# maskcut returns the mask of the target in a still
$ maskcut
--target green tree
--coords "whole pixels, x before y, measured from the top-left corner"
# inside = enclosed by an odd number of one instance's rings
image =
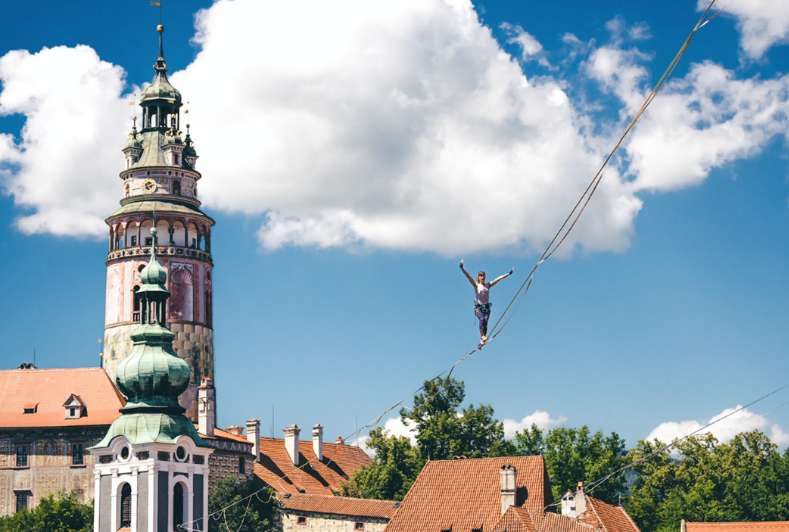
[[[760,521],[785,520],[789,518],[789,493],[787,489],[787,455],[782,457],[767,436],[758,431],[738,434],[729,444],[722,444],[711,434],[700,435],[675,444],[677,458],[672,458],[667,451],[634,467],[639,475],[626,502],[627,510],[645,532],[678,531],[681,519],[700,522]],[[629,458],[635,461],[664,447],[663,443],[656,441],[650,442],[639,441]]]
[[[223,515],[217,515],[224,528],[225,524],[232,530],[240,532],[254,532],[271,528],[278,524],[275,499],[273,497],[273,491],[269,489],[260,490],[265,486],[259,478],[254,477],[245,481],[230,479],[218,481],[215,489],[209,491],[209,514],[220,512],[224,509]]]
[[[371,430],[366,446],[375,452],[372,464],[359,470],[346,482],[341,486],[340,495],[344,496],[360,498],[400,501],[404,498],[424,464],[424,460],[420,456],[416,447],[412,446],[408,438],[403,436],[389,436],[383,427]]]
[[[504,439],[504,424],[495,419],[493,408],[489,405],[470,406],[461,410],[460,406],[465,398],[465,387],[463,382],[448,377],[431,382],[426,381],[422,392],[414,396],[414,408],[409,411],[403,408],[400,412],[402,422],[414,432],[417,445],[413,446],[408,438],[389,435],[382,427],[371,431],[367,446],[375,451],[373,463],[356,471],[350,479],[343,484],[340,494],[346,496],[390,500],[401,500],[410,488],[427,460],[448,459],[460,455],[472,458],[514,455],[516,451],[514,444]]]
[[[465,386],[463,382],[448,377],[425,382],[423,391],[414,397],[414,408],[409,411],[404,408],[400,412],[403,423],[415,432],[417,444],[422,458],[431,460],[450,459],[456,456],[465,456],[469,458],[504,456],[515,454],[516,450],[512,443],[504,439],[504,424],[495,419],[492,405],[470,405],[459,412],[459,408],[465,398]]]
[[[79,501],[74,494],[62,491],[57,494],[52,494],[40,500],[35,508],[22,511],[10,516],[0,518],[0,532],[93,532],[93,504],[85,504]]]
[[[614,472],[626,464],[628,459],[624,440],[614,432],[606,437],[600,430],[592,435],[587,425],[578,429],[561,427],[552,429],[546,433],[533,424],[532,427],[516,433],[515,444],[519,453],[525,455],[543,454],[551,481],[554,498],[558,501],[568,489],[575,489],[579,481],[591,482]],[[616,503],[618,495],[624,491],[624,476],[620,474],[613,477],[595,489],[594,496],[609,503]]]

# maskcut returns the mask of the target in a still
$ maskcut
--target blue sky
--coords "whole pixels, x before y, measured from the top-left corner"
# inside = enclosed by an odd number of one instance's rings
[[[219,423],[223,427],[257,417],[278,436],[289,423],[325,425],[328,437],[346,436],[473,349],[478,339],[469,286],[456,267],[459,260],[494,277],[515,267],[515,275],[493,289],[493,319],[499,315],[623,128],[701,15],[691,2],[474,2],[431,0],[390,4],[348,1],[335,3],[164,2],[165,52],[173,83],[191,103],[192,132],[201,158],[203,209],[217,220],[212,246],[215,263],[215,338]],[[789,9],[775,4],[771,14],[735,0],[725,13],[699,31],[664,94],[657,98],[610,171],[563,253],[542,266],[523,305],[499,338],[456,369],[452,376],[466,381],[468,401],[492,403],[499,419],[579,426],[618,432],[632,444],[650,434],[675,435],[786,384],[789,207],[786,49]],[[0,242],[3,289],[0,368],[12,368],[36,354],[38,367],[96,366],[103,327],[106,246],[102,218],[112,212],[121,195],[120,172],[132,94],[152,79],[158,11],[143,1],[116,3],[18,3],[6,6],[0,24]],[[723,439],[740,429],[762,428],[784,447],[789,443],[789,407],[758,417],[789,399],[787,390],[756,405],[718,433]]]

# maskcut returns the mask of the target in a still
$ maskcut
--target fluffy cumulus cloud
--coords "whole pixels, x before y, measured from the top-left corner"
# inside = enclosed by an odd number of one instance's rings
[[[585,56],[584,75],[615,95],[621,106],[607,124],[596,123],[589,111],[569,99],[560,72],[546,62],[542,45],[521,26],[504,26],[506,37],[522,51],[523,64],[507,54],[479,19],[469,0],[405,0],[380,4],[362,0],[286,2],[273,6],[252,0],[221,0],[197,15],[197,58],[170,78],[191,103],[190,120],[200,156],[201,196],[208,209],[249,214],[262,220],[258,233],[262,246],[370,247],[451,254],[484,250],[539,250],[553,235],[612,145],[612,138],[645,95],[647,55],[626,46],[649,36],[645,24],[627,28],[621,20],[612,21],[613,42],[601,47],[565,36],[571,55]],[[6,191],[27,211],[18,222],[23,231],[65,234],[103,234],[102,218],[113,209],[121,186],[113,178],[121,167],[120,150],[126,131],[123,70],[103,62],[87,47],[8,53],[0,62],[0,114],[21,113],[28,119],[19,138],[0,137],[0,171]],[[668,87],[631,140],[622,163],[611,168],[568,244],[591,250],[622,250],[629,245],[643,190],[674,190],[703,180],[714,167],[757,152],[772,135],[786,133],[786,78],[742,80],[717,65],[704,63]],[[530,74],[541,62],[552,68],[539,77]]]
[[[384,424],[384,428],[389,436],[403,437],[407,437],[413,446],[417,444],[415,434],[409,427],[405,425],[400,417],[395,418],[388,418]],[[366,443],[369,437],[365,435],[359,437],[358,441],[358,445],[362,448],[371,456],[375,456],[375,451],[367,447]]]
[[[567,418],[561,415],[557,418],[551,418],[550,414],[545,411],[538,410],[531,414],[524,417],[519,421],[514,419],[509,419],[505,418],[503,422],[505,434],[505,438],[514,440],[516,432],[530,429],[534,425],[543,430],[549,430],[566,422]]]
[[[725,7],[725,14],[736,17],[740,38],[740,45],[745,54],[752,59],[760,59],[769,48],[777,44],[789,42],[789,3],[784,1],[766,0],[750,0],[746,2],[730,2],[717,6],[713,10]],[[709,5],[709,0],[698,0],[698,9],[704,11]]]
[[[789,446],[789,435],[777,424],[771,423],[763,416],[745,409],[733,414],[736,410],[743,408],[739,405],[734,408],[726,409],[719,414],[706,421],[691,420],[663,422],[647,436],[647,440],[657,439],[664,443],[668,443],[677,438],[681,438],[698,430],[710,423],[725,417],[730,416],[701,433],[710,433],[722,442],[729,442],[736,435],[742,432],[758,430],[766,433],[776,445],[782,448]]]
[[[124,141],[129,107],[122,106],[121,93],[124,88],[124,72],[121,68],[102,61],[90,47],[78,46],[74,48],[63,47],[47,48],[32,54],[26,51],[13,51],[0,58],[0,115],[23,114],[27,119],[17,140],[10,135],[0,135],[0,179],[6,192],[14,195],[16,203],[27,212],[17,220],[18,229],[26,233],[42,232],[77,236],[102,234],[107,230],[102,221],[117,203],[120,187],[117,173],[120,169],[118,144]]]

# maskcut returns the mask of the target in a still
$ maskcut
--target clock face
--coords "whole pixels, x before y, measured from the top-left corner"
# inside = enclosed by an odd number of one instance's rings
[[[151,194],[155,192],[157,187],[157,186],[156,182],[152,179],[148,178],[148,179],[144,180],[142,186],[143,192],[147,194]]]

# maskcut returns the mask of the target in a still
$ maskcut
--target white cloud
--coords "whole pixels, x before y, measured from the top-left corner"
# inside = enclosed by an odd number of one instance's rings
[[[737,27],[740,33],[740,45],[746,55],[753,59],[760,59],[769,48],[777,44],[784,44],[789,42],[789,3],[784,1],[766,0],[749,0],[745,2],[731,2],[726,5],[725,15],[734,15],[737,20]],[[706,10],[709,5],[709,0],[698,0],[697,8],[701,11]],[[715,7],[711,13],[715,13],[719,7]]]
[[[18,144],[8,135],[0,136],[0,169],[0,178],[7,193],[13,194],[17,205],[35,211],[16,220],[18,228],[25,233],[48,233],[77,236],[103,234],[106,230],[103,220],[117,203],[121,185],[116,173],[120,170],[119,150],[123,145],[125,130],[130,126],[129,108],[120,97],[125,84],[123,69],[102,61],[92,49],[86,46],[45,48],[34,55],[24,51],[13,51],[0,58],[0,81],[3,89],[0,93],[0,115],[25,114],[26,121]]]
[[[789,109],[789,75],[764,80],[760,78],[737,79],[734,72],[710,62],[692,65],[687,76],[670,81],[638,123],[625,146],[629,159],[626,173],[634,177],[633,191],[650,190],[671,191],[697,184],[706,179],[712,169],[734,160],[752,156],[760,151],[771,137],[789,134],[789,124],[786,119]],[[592,52],[587,65],[588,73],[626,104],[623,116],[632,117],[638,110],[649,92],[643,84],[647,73],[641,62],[645,57],[638,51],[605,46]]]
[[[360,246],[454,254],[487,250],[540,250],[557,229],[607,153],[622,124],[617,120],[602,121],[567,97],[565,82],[554,76],[527,77],[518,62],[503,51],[467,0],[409,0],[379,4],[359,0],[266,4],[250,0],[220,0],[197,15],[197,59],[170,78],[191,103],[189,119],[200,156],[201,198],[209,209],[260,216],[259,240],[266,250],[284,246],[351,247]],[[0,112],[25,114],[26,124],[17,145],[0,136],[0,179],[19,206],[31,210],[17,221],[22,231],[82,235],[104,235],[103,218],[114,210],[122,189],[117,179],[130,108],[123,103],[124,70],[101,61],[89,47],[43,49],[40,53],[10,52],[0,60]],[[741,80],[715,64],[695,65],[687,77],[670,85],[638,126],[620,164],[610,167],[595,197],[562,252],[566,254],[577,244],[588,250],[623,250],[630,244],[643,190],[672,190],[704,180],[712,168],[757,152],[771,136],[785,133],[786,78]],[[596,48],[567,33],[564,39],[570,55],[591,53],[584,72],[622,100],[621,121],[642,102],[648,77],[644,52],[615,45]],[[527,57],[544,58],[542,46],[522,28],[510,28]],[[632,40],[646,36],[646,25],[627,28],[617,21],[614,30]],[[150,55],[155,53],[155,35],[151,35]]]
[[[394,436],[398,437],[402,436],[407,437],[414,446],[417,444],[414,432],[402,422],[402,418],[398,417],[396,418],[388,418],[384,424],[384,428],[387,432],[387,436]],[[372,456],[376,455],[374,451],[366,446],[366,442],[369,440],[369,436],[359,436],[359,445],[368,455]]]
[[[773,442],[781,448],[786,448],[789,443],[789,435],[777,424],[770,423],[766,418],[747,409],[743,409],[700,433],[701,434],[712,433],[720,442],[729,443],[738,433],[756,430],[764,432],[770,437]],[[647,436],[647,440],[657,439],[664,443],[669,443],[676,438],[681,438],[700,429],[711,422],[722,418],[743,407],[739,405],[734,408],[726,409],[719,414],[707,421],[687,420],[676,422],[672,421],[661,423]]]
[[[503,419],[505,438],[510,439],[515,438],[515,433],[526,429],[530,429],[535,424],[540,430],[549,430],[566,422],[567,418],[561,415],[557,418],[551,418],[550,414],[545,411],[538,410],[533,413],[524,417],[519,421],[512,419]]]
[[[517,44],[522,49],[522,60],[526,61],[537,58],[540,65],[547,67],[551,66],[548,61],[544,56],[543,48],[537,39],[527,32],[519,25],[513,26],[505,21],[500,26],[509,37],[507,42],[511,44]]]

